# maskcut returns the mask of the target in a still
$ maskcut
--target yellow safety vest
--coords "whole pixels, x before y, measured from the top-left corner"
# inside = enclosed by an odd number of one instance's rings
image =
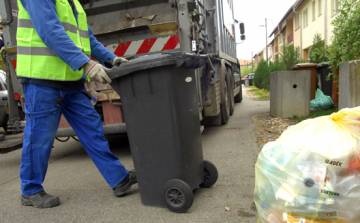
[[[73,71],[69,65],[68,65],[51,51],[43,42],[40,38],[35,29],[28,13],[22,4],[20,0],[18,0],[19,13],[18,18],[17,41],[17,75],[21,77],[62,81],[73,81],[81,79],[84,70]],[[68,0],[56,0],[56,8],[57,14],[64,27],[65,31],[71,39],[84,53],[90,57],[91,53],[89,34],[88,30],[86,14],[78,0],[73,0],[78,16],[77,21]]]

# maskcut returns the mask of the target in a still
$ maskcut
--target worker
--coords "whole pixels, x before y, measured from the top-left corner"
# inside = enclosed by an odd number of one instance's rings
[[[117,157],[110,151],[108,143],[104,136],[102,122],[99,115],[95,110],[84,87],[85,78],[105,84],[112,82],[105,71],[113,66],[126,62],[123,58],[117,57],[96,40],[87,24],[86,14],[78,0],[18,0],[19,13],[18,18],[17,41],[17,75],[22,78],[21,82],[24,86],[26,122],[24,134],[20,173],[22,195],[21,200],[22,205],[43,208],[53,207],[60,204],[59,198],[46,193],[42,185],[46,174],[50,154],[62,113],[77,135],[82,145],[106,181],[113,190],[116,196],[121,196],[127,192],[133,184],[137,183],[135,171],[129,171],[122,165]],[[90,56],[94,57],[98,62],[89,60]]]
[[[4,43],[1,37],[0,40],[0,51],[4,45]]]

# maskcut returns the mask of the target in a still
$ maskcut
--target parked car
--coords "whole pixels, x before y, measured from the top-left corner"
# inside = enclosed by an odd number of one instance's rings
[[[0,77],[5,83],[6,81],[6,72],[0,69]]]
[[[248,79],[249,81],[249,85],[252,85],[254,74],[255,76],[255,73],[251,73],[249,74],[244,76],[241,80],[241,84],[244,84],[245,86],[245,80]]]
[[[6,81],[6,72],[2,70],[0,70],[0,126],[1,128],[2,126],[6,133],[10,134],[13,132],[9,130],[8,131],[8,126],[9,116],[6,111],[6,109],[5,107],[8,101],[8,91]],[[18,102],[19,113],[20,119],[23,120],[25,119],[25,115],[21,108],[21,104],[19,103]]]

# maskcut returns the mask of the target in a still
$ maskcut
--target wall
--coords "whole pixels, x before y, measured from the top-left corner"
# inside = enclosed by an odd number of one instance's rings
[[[319,17],[319,13],[318,9],[319,5],[318,1],[322,1],[324,0],[307,0],[303,2],[302,7],[300,11],[302,14],[302,21],[303,29],[302,38],[303,42],[302,48],[304,49],[308,48],[313,45],[313,38],[316,33],[320,34],[322,39],[324,39],[324,13],[322,13]],[[304,13],[307,9],[308,13],[308,26],[305,27],[304,22]],[[315,12],[315,16],[313,16],[313,9]],[[315,9],[313,4],[313,3],[315,3]],[[323,6],[323,2],[322,3],[322,8]]]
[[[259,63],[264,57],[263,53],[261,52],[257,54],[254,56],[254,66],[257,67]]]
[[[300,47],[301,43],[300,32],[300,28],[299,28],[295,30],[294,33],[294,46],[296,47]]]
[[[331,23],[336,17],[338,14],[333,12],[333,1],[335,0],[326,0],[327,4],[326,6],[327,10],[326,15],[327,24],[326,25],[327,32],[326,41],[326,45],[331,45],[332,41],[331,40],[332,32],[335,26],[331,25]]]
[[[278,49],[279,51],[278,44],[278,39],[277,32],[275,32],[274,35],[273,48],[274,56],[275,56],[279,53]]]
[[[308,26],[304,28],[304,17],[302,20],[302,26],[303,30],[302,35],[302,48],[307,49],[313,45],[313,38],[316,33],[320,34],[322,39],[324,39],[326,31],[326,45],[331,45],[331,37],[334,26],[330,23],[336,18],[337,14],[333,12],[334,6],[334,0],[305,0],[300,6],[297,10],[301,12],[303,17],[306,10],[308,10]],[[315,19],[313,16],[313,2],[315,2]],[[319,12],[319,2],[321,2],[321,15]],[[326,21],[324,20],[326,15]],[[326,25],[326,30],[324,29]],[[324,12],[325,7],[326,11]]]
[[[334,28],[331,22],[335,19],[338,14],[333,12],[334,8],[334,0],[306,0],[294,10],[301,13],[301,17],[299,19],[300,27],[298,27],[294,24],[296,23],[295,18],[297,13],[292,12],[286,20],[286,30],[281,34],[285,35],[287,43],[287,38],[293,31],[293,42],[295,47],[301,47],[301,53],[304,60],[308,60],[308,52],[313,44],[313,39],[316,33],[319,33],[323,41],[326,35],[326,39],[325,42],[328,47],[331,43],[332,32]],[[280,36],[277,36],[278,32],[277,30],[274,34],[274,41],[272,47],[275,56],[278,52],[274,49],[278,48],[280,50],[284,42],[279,43]],[[308,13],[308,25],[304,28],[304,13],[307,9]],[[321,3],[321,9],[319,13],[319,3]],[[285,23],[284,21],[280,26],[283,27]],[[315,17],[313,15],[313,8],[314,10]],[[315,5],[312,5],[314,1]]]

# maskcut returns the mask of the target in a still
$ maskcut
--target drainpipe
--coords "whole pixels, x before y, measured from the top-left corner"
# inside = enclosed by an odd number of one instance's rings
[[[300,12],[295,11],[295,5],[293,5],[293,12],[299,14],[299,20],[300,36],[300,55],[302,59],[302,17]],[[323,0],[325,1],[327,0]]]

